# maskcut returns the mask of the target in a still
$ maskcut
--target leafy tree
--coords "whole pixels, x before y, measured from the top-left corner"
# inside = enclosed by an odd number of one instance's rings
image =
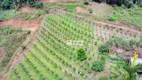
[[[38,0],[2,0],[4,1],[0,1],[0,4],[3,9],[9,9],[14,8],[19,9],[21,7],[26,5],[32,7],[38,8],[42,8],[43,7],[43,3],[42,2],[38,2]]]
[[[30,6],[32,7],[39,8],[43,8],[43,3],[41,2],[35,2],[35,3]]]
[[[135,4],[141,7],[142,5],[142,0],[92,0],[99,3],[103,2],[107,3],[111,5],[116,5],[121,6],[123,4],[127,7],[129,8],[133,6],[133,4]]]
[[[137,71],[142,70],[142,64],[139,64],[135,67]]]
[[[99,51],[102,53],[108,53],[111,48],[112,47],[108,44],[104,44],[99,47]]]
[[[91,68],[93,69],[91,70],[94,70],[98,72],[100,72],[104,70],[104,62],[99,60],[98,60],[94,62]]]
[[[77,52],[77,59],[81,61],[88,59],[87,58],[87,56],[84,50],[83,49],[79,49]]]
[[[13,1],[9,0],[3,0],[1,4],[2,9],[10,9],[14,8],[14,6]]]

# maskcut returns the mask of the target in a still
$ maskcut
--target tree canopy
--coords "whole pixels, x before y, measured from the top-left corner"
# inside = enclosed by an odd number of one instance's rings
[[[93,1],[101,3],[102,2],[104,2],[111,5],[118,5],[119,6],[124,5],[129,8],[133,6],[135,4],[141,7],[142,7],[142,0],[93,0]]]
[[[27,6],[38,8],[42,8],[43,7],[43,3],[42,2],[38,2],[38,0],[0,0],[0,7],[3,9],[9,9],[16,8],[17,9],[21,7],[26,5]]]

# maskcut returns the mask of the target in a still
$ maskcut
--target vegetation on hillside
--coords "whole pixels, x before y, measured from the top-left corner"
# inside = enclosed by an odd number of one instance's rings
[[[86,8],[86,5],[75,3],[62,3],[52,2],[54,3],[50,3],[54,6],[59,6],[63,8],[67,11],[71,12],[75,12],[77,7]]]
[[[86,11],[91,14],[91,18],[95,16],[100,20],[107,20],[116,22],[117,21],[121,22],[125,24],[135,25],[136,26],[141,27],[142,23],[141,16],[142,9],[140,8],[142,4],[141,0],[93,0],[100,3],[105,2],[111,5],[106,11],[109,11],[106,13],[100,13],[99,11],[92,8],[88,9],[92,4],[85,2],[84,4],[80,3],[66,3],[56,2],[44,4],[38,1],[40,0],[0,0],[0,6],[3,10],[0,11],[0,22],[6,20],[12,19],[27,20],[33,20],[37,19],[39,20],[44,19],[43,23],[38,31],[36,36],[35,41],[30,48],[27,48],[22,44],[27,37],[30,33],[30,31],[24,31],[20,29],[11,28],[11,26],[4,28],[0,28],[0,51],[3,52],[4,56],[0,57],[0,77],[4,75],[5,69],[7,65],[13,54],[19,47],[23,49],[27,49],[27,54],[23,54],[23,59],[15,66],[11,68],[13,68],[9,75],[9,80],[85,80],[92,76],[91,80],[92,79],[101,80],[136,80],[138,75],[136,71],[142,70],[142,65],[134,65],[137,57],[135,59],[133,63],[134,66],[131,66],[124,56],[120,56],[113,54],[109,54],[112,52],[117,52],[112,50],[113,48],[120,49],[126,51],[134,51],[134,48],[140,48],[142,45],[142,37],[137,38],[139,35],[135,34],[135,31],[129,32],[133,34],[125,34],[131,36],[131,37],[120,37],[124,36],[123,33],[117,36],[114,34],[111,37],[111,30],[116,29],[116,33],[117,35],[117,30],[123,30],[123,28],[116,27],[119,29],[112,26],[107,28],[107,25],[98,24],[92,20],[84,17],[79,16],[76,14],[73,15],[69,13],[70,12],[75,12],[77,7],[87,8]],[[15,11],[22,7],[27,6],[38,8],[44,8],[41,10],[37,9],[36,11],[28,12]],[[58,7],[68,11],[68,13],[60,12],[60,11],[54,14],[50,14],[49,8],[53,9]],[[105,42],[102,41],[108,38],[109,35],[109,39]],[[97,29],[93,27],[99,26],[101,27]],[[44,15],[49,12],[45,18]],[[108,29],[108,33],[104,32]],[[98,14],[93,15],[94,12]],[[100,31],[103,29],[104,33]],[[118,31],[118,34],[122,33]],[[137,37],[135,38],[131,38],[133,37]],[[11,9],[13,10],[6,10]],[[97,33],[94,32],[97,31]]]
[[[10,9],[15,9],[13,8],[18,9],[21,7],[26,5],[32,7],[39,8],[43,8],[43,3],[42,2],[38,2],[38,0],[4,0],[0,1],[0,7],[5,10]]]
[[[11,57],[15,51],[16,51],[19,46],[20,48],[20,46],[29,34],[27,31],[23,31],[20,29],[15,29],[8,27],[4,28],[0,28],[0,48],[4,49],[2,50],[5,52],[0,54],[4,54],[4,55],[0,63],[0,76],[2,76],[4,72],[4,69],[8,63],[11,58]]]

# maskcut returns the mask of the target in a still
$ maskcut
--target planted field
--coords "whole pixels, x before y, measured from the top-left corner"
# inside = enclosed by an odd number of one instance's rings
[[[43,25],[40,29],[38,33],[39,33],[39,37],[38,35],[36,42],[34,43],[32,47],[26,55],[25,53],[25,57],[22,62],[13,69],[9,76],[9,80],[41,80],[39,79],[46,80],[76,80],[74,79],[81,80],[86,79],[86,75],[89,65],[89,61],[90,63],[93,56],[91,56],[92,51],[89,47],[93,45],[92,41],[94,37],[94,29],[83,23],[76,22],[70,17],[59,15],[50,15],[48,16],[47,16]],[[82,48],[87,52],[87,57],[89,57],[91,58],[83,61],[77,59],[77,51]]]

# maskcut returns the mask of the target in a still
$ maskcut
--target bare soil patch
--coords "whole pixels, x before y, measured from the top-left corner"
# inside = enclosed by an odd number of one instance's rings
[[[0,22],[0,25],[1,27],[12,26],[19,28],[19,27],[25,30],[29,30],[34,31],[38,29],[42,22],[41,20],[17,20],[11,19],[11,20]]]
[[[86,10],[80,7],[77,7],[76,10],[77,14],[78,13],[85,11]]]
[[[27,7],[22,7],[21,10],[23,12],[31,12],[37,10],[35,8]]]

